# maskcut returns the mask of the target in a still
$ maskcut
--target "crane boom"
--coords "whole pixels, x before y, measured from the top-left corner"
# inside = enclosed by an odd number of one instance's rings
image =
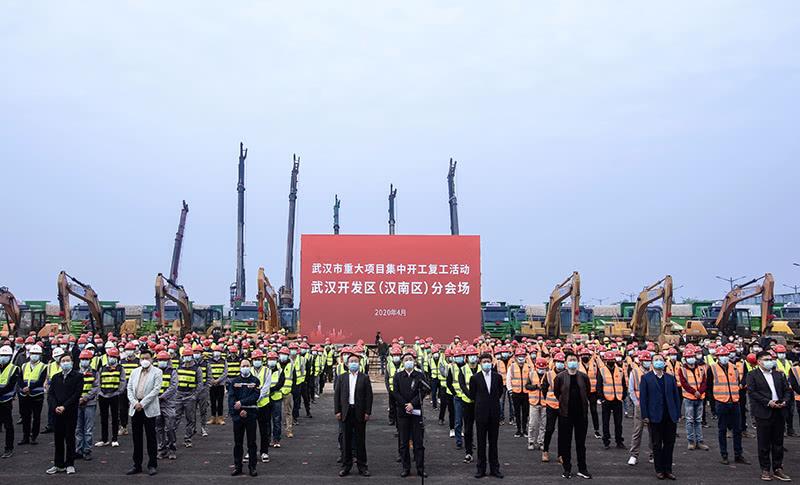
[[[333,208],[334,226],[333,224],[334,234],[338,235],[340,232],[339,217],[339,213],[341,201],[338,197],[338,194],[335,195],[335,200]]]
[[[237,191],[238,195],[237,206],[237,260],[236,273],[235,290],[232,295],[234,301],[241,302],[245,300],[246,290],[246,283],[244,263],[244,198],[245,186],[244,182],[245,178],[245,160],[247,156],[248,149],[244,148],[241,141],[238,168],[238,176]]]
[[[455,188],[455,174],[457,162],[450,158],[450,164],[447,178],[448,182],[449,203],[450,215],[450,223],[451,235],[458,235],[459,231],[457,205],[457,200]]]
[[[174,243],[170,272],[170,278],[174,281],[178,280],[179,265],[182,251],[182,242],[183,242],[186,220],[189,208],[185,200],[183,200],[179,223]]]
[[[294,308],[293,289],[293,251],[296,210],[297,188],[300,158],[295,155],[293,157],[293,165],[290,182],[288,223],[285,277],[284,285],[280,288],[280,304],[281,308]]]
[[[390,184],[389,203],[389,234],[394,236],[395,232],[395,201],[397,190],[392,184]]]
[[[182,337],[191,331],[192,315],[191,304],[184,288],[168,278],[164,277],[162,273],[158,273],[155,283],[155,299],[156,309],[158,313],[159,328],[164,328],[166,324],[164,316],[164,307],[165,299],[170,300],[177,304],[181,314],[179,334]]]

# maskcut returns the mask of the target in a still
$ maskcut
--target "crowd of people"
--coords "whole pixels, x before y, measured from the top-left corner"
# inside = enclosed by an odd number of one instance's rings
[[[658,479],[676,479],[672,467],[680,420],[684,419],[687,450],[709,451],[703,431],[715,419],[721,464],[750,464],[741,443],[755,429],[761,480],[791,480],[783,471],[784,435],[794,436],[794,415],[800,413],[800,345],[789,348],[769,339],[719,338],[659,345],[654,342],[625,343],[621,338],[568,337],[560,339],[501,340],[484,335],[467,342],[456,336],[449,342],[435,343],[429,338],[384,340],[378,335],[375,347],[309,342],[308,337],[218,331],[209,337],[192,333],[182,338],[162,332],[140,337],[92,334],[19,337],[0,344],[0,424],[5,434],[4,460],[13,457],[15,446],[37,445],[40,432],[54,434],[54,464],[45,472],[75,474],[75,460],[91,460],[94,447],[119,447],[118,435],[132,433],[133,463],[127,474],[158,473],[158,461],[178,459],[178,427],[183,423],[183,448],[190,449],[197,434],[208,436],[209,427],[232,422],[234,475],[257,473],[257,462],[269,463],[269,452],[291,436],[302,412],[312,419],[311,406],[332,384],[334,414],[339,424],[340,476],[349,475],[355,464],[360,475],[369,476],[366,442],[367,424],[373,416],[373,385],[384,386],[389,397],[388,422],[396,427],[397,457],[403,478],[411,474],[412,459],[417,476],[426,476],[424,425],[449,426],[449,438],[466,463],[475,463],[475,478],[491,475],[502,479],[498,446],[499,429],[507,424],[528,450],[541,452],[541,462],[559,461],[565,477],[591,478],[586,456],[586,440],[591,430],[605,449],[618,448],[629,452],[628,466],[637,466],[646,455]],[[382,384],[370,380],[370,353],[377,350],[380,366],[371,373],[382,377]],[[16,399],[22,426],[22,438],[16,442],[13,410]],[[557,428],[555,455],[551,457],[551,440]],[[99,439],[93,430],[99,409]],[[622,429],[627,417],[632,422],[629,430]],[[573,448],[577,471],[573,473]]]

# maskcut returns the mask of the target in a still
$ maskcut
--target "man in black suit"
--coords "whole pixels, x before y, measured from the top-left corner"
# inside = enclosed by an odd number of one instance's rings
[[[471,377],[468,390],[469,398],[475,402],[475,422],[477,433],[477,453],[478,457],[475,478],[483,478],[486,474],[487,457],[486,452],[486,443],[488,437],[488,454],[490,474],[498,478],[503,478],[503,474],[500,472],[497,446],[498,440],[500,417],[500,400],[505,390],[500,376],[492,367],[492,358],[490,354],[485,353],[480,356],[481,371]]]
[[[55,414],[54,423],[54,435],[55,445],[54,466],[48,469],[45,473],[53,474],[65,471],[69,474],[75,474],[74,461],[76,431],[79,400],[83,391],[84,379],[82,374],[73,368],[73,362],[70,354],[66,353],[60,357],[60,371],[52,377],[48,393],[48,403],[50,408],[54,409]]]
[[[421,410],[426,388],[428,387],[424,374],[415,367],[417,357],[414,349],[407,349],[403,355],[402,360],[403,368],[395,373],[393,380],[393,395],[396,406],[396,412],[399,435],[399,454],[401,458],[403,469],[400,476],[404,478],[410,474],[410,464],[409,441],[413,439],[414,459],[418,476],[427,477],[424,468],[424,429]]]
[[[785,375],[781,372],[774,372],[775,360],[770,352],[763,350],[757,354],[759,367],[750,372],[747,377],[747,387],[751,408],[751,413],[756,422],[757,430],[757,441],[759,462],[762,472],[761,479],[767,481],[773,476],[780,481],[791,481],[789,477],[783,473],[782,465],[783,455],[784,428],[785,422],[782,411],[791,403],[792,395]]]
[[[344,423],[343,445],[344,457],[339,476],[343,477],[349,474],[353,464],[353,442],[355,439],[357,466],[360,474],[364,476],[370,476],[367,466],[367,458],[365,436],[366,424],[369,420],[372,410],[373,396],[371,382],[367,374],[359,371],[360,365],[360,355],[353,353],[347,359],[348,372],[338,376],[335,388],[334,404],[336,419]]]

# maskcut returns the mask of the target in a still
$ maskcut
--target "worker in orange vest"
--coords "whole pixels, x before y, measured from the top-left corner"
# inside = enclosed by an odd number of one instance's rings
[[[546,379],[539,385],[544,385],[546,416],[545,433],[542,448],[542,462],[550,462],[549,446],[559,418],[559,402],[553,391],[553,385],[557,374],[565,370],[565,355],[559,352],[553,356],[553,369],[546,373]]]
[[[613,413],[614,423],[614,436],[617,448],[625,449],[622,426],[623,412],[623,402],[627,395],[627,386],[623,368],[622,356],[616,350],[611,350],[604,353],[604,365],[600,365],[597,374],[597,386],[601,401],[603,428],[603,443],[605,449],[609,449],[611,437],[610,432],[610,420]]]
[[[678,378],[682,392],[688,444],[688,450],[700,449],[708,451],[709,447],[704,444],[702,427],[703,405],[706,394],[707,377],[702,365],[698,365],[694,346],[687,346],[684,351],[684,363],[678,373]]]
[[[514,409],[514,413],[517,430],[514,436],[516,437],[527,436],[527,426],[529,406],[527,393],[524,387],[524,381],[529,372],[529,366],[525,363],[527,355],[525,348],[522,344],[516,349],[514,360],[509,363],[506,378],[506,385],[511,394],[511,398]]]
[[[527,450],[541,449],[544,439],[546,419],[546,406],[545,399],[547,387],[546,382],[546,374],[548,366],[547,358],[542,357],[536,357],[534,367],[529,370],[525,384],[525,388],[528,393],[529,415],[527,434],[528,440]]]
[[[597,378],[599,357],[593,352],[594,346],[592,344],[590,349],[589,347],[582,349],[579,353],[581,364],[585,368],[584,372],[589,376],[590,381],[589,404],[589,411],[591,416],[595,439],[600,439],[601,435],[599,431],[599,418],[597,410],[598,395],[597,390]]]
[[[633,431],[631,439],[630,456],[627,464],[633,466],[638,463],[639,455],[639,451],[641,444],[643,431],[645,424],[642,418],[642,414],[640,404],[640,386],[643,375],[651,370],[652,357],[649,351],[645,350],[639,352],[636,359],[631,363],[628,379],[629,396],[633,405]],[[653,454],[652,439],[648,435],[649,455],[652,460]]]
[[[736,366],[730,362],[729,351],[725,346],[719,346],[715,352],[716,362],[708,366],[707,377],[707,388],[711,389],[711,393],[714,400],[718,423],[718,437],[722,463],[728,466],[729,462],[727,450],[727,432],[729,428],[733,430],[734,457],[735,463],[750,464],[743,456],[741,422],[739,404],[741,382],[742,378]]]

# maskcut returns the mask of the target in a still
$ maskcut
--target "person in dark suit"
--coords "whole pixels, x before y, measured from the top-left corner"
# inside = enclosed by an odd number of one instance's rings
[[[400,477],[407,477],[410,473],[410,465],[409,440],[413,440],[414,459],[418,476],[427,477],[424,468],[424,429],[421,411],[426,389],[429,387],[422,372],[415,368],[417,356],[413,349],[407,349],[402,358],[403,369],[395,373],[393,380],[393,395],[396,406],[396,412],[399,435],[399,452],[403,469]]]
[[[261,383],[257,377],[251,374],[251,362],[247,359],[241,359],[239,375],[232,376],[228,384],[228,407],[233,425],[234,439],[234,469],[231,475],[235,476],[243,474],[243,443],[246,434],[249,461],[249,476],[257,477],[257,457],[256,434],[258,408],[257,403],[260,395]]]
[[[774,372],[775,360],[770,352],[763,350],[757,354],[759,367],[751,371],[747,377],[747,389],[750,400],[751,414],[756,423],[758,456],[762,473],[761,478],[766,481],[771,480],[772,476],[782,481],[790,481],[789,477],[782,472],[784,431],[785,421],[782,410],[791,404],[792,394],[785,375],[781,372]]]
[[[69,474],[75,474],[74,457],[76,445],[76,435],[75,430],[77,425],[78,407],[84,384],[84,379],[81,373],[73,369],[73,362],[70,354],[66,353],[60,357],[60,371],[52,377],[48,393],[48,404],[55,411],[54,426],[54,438],[55,444],[54,466],[48,469],[46,473],[53,474],[65,471]]]
[[[675,377],[665,372],[666,362],[662,354],[657,353],[652,356],[652,365],[653,371],[644,373],[639,386],[641,415],[643,422],[647,424],[652,443],[654,464],[657,478],[661,480],[666,479],[675,480],[676,476],[672,473],[673,453],[677,430],[677,424],[681,415],[681,399]]]
[[[360,474],[364,476],[370,476],[367,466],[367,457],[365,436],[366,424],[369,420],[372,412],[373,396],[371,382],[368,375],[360,371],[360,355],[354,353],[349,356],[347,362],[348,372],[337,376],[334,400],[334,409],[337,420],[344,423],[343,444],[344,456],[339,476],[343,477],[349,474],[353,464],[353,442],[355,441],[357,465]]]
[[[498,478],[504,478],[499,468],[498,447],[499,424],[501,419],[500,406],[500,400],[505,391],[500,375],[493,368],[491,354],[485,353],[480,356],[481,370],[470,378],[468,393],[470,398],[475,404],[475,422],[477,433],[477,470],[474,478],[481,478],[485,476],[487,461],[486,446],[488,438],[488,455],[490,474]]]
[[[562,460],[564,478],[571,478],[571,442],[574,434],[578,469],[578,476],[587,479],[591,479],[586,462],[586,451],[585,442],[588,429],[589,403],[588,393],[591,387],[588,375],[579,371],[578,357],[572,353],[566,355],[566,370],[559,373],[554,380],[553,389],[554,396],[559,400],[558,435],[558,453]]]

